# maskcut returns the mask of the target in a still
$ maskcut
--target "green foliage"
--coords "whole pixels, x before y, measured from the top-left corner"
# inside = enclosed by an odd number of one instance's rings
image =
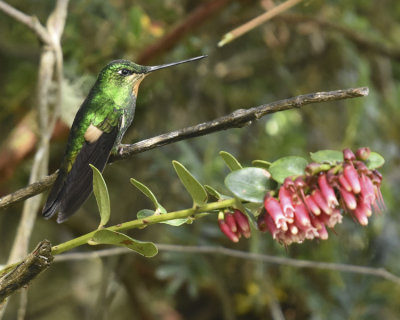
[[[286,177],[293,177],[304,174],[304,170],[308,163],[305,159],[300,157],[294,156],[288,156],[279,159],[273,162],[269,167],[269,171],[273,179],[279,183],[283,183]]]
[[[92,169],[93,173],[93,190],[97,203],[100,214],[101,221],[100,222],[99,229],[106,225],[110,218],[110,200],[108,191],[107,186],[102,175],[98,169],[91,164],[89,164]]]
[[[242,167],[238,160],[231,154],[225,151],[220,151],[219,153],[222,158],[231,171],[239,170],[243,168]]]
[[[118,232],[107,230],[98,230],[93,236],[89,244],[95,245],[102,244],[106,244],[125,247],[134,251],[146,257],[152,257],[157,255],[158,251],[157,247],[153,243],[136,240],[124,234]]]
[[[180,163],[174,160],[172,163],[177,174],[182,183],[192,198],[194,206],[199,206],[204,205],[207,201],[207,192],[197,179]]]
[[[162,213],[166,213],[167,212],[164,207],[160,204],[154,194],[147,186],[140,182],[135,179],[131,178],[130,181],[133,185],[137,188],[146,196],[153,202],[153,204],[158,212]]]
[[[375,152],[371,152],[369,158],[366,160],[366,164],[369,169],[377,169],[383,166],[385,162],[384,158],[380,154]]]
[[[230,191],[236,196],[241,199],[251,202],[262,203],[264,199],[266,192],[270,190],[274,183],[270,179],[270,174],[265,170],[260,168],[252,167],[248,167],[238,170],[234,171],[227,175],[225,179],[225,184]]]
[[[316,162],[321,163],[335,164],[335,163],[343,161],[343,152],[335,150],[321,150],[314,153],[310,151],[310,156],[312,160]]]

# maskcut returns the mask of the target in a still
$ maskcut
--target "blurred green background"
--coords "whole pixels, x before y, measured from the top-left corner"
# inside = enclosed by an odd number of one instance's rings
[[[146,49],[158,42],[176,26],[185,22],[196,9],[206,5],[206,1],[170,0],[106,1],[70,1],[63,41],[64,77],[63,122],[69,123],[102,67],[111,60],[125,58],[151,65],[175,61],[202,54],[210,55],[206,60],[156,72],[141,84],[134,123],[125,136],[124,143],[131,143],[166,132],[214,119],[240,108],[247,108],[305,93],[363,86],[370,87],[369,97],[307,106],[301,109],[272,114],[243,129],[233,129],[173,144],[137,155],[131,159],[116,162],[106,168],[104,175],[110,191],[113,224],[134,219],[140,209],[151,208],[151,203],[129,183],[129,176],[142,181],[153,190],[164,207],[171,211],[191,207],[191,201],[174,173],[171,160],[179,160],[202,182],[224,191],[223,180],[228,171],[218,153],[221,149],[233,153],[245,166],[255,159],[273,160],[288,155],[306,156],[318,150],[369,147],[385,156],[386,164],[381,170],[384,178],[382,189],[387,209],[382,215],[373,215],[367,228],[362,228],[349,217],[323,242],[314,241],[285,248],[274,242],[268,234],[254,234],[252,238],[233,246],[219,231],[215,215],[178,228],[165,225],[155,225],[143,230],[132,230],[128,234],[139,239],[171,244],[224,246],[240,250],[294,258],[385,268],[400,276],[400,229],[398,223],[399,192],[400,82],[400,2],[395,0],[305,1],[288,12],[221,48],[216,45],[225,33],[262,13],[273,1],[218,1],[221,9],[206,13],[197,25],[157,55],[143,55]],[[155,258],[147,259],[135,254],[55,264],[29,286],[27,319],[222,319],[282,319],[279,314],[289,319],[399,319],[400,287],[392,282],[365,275],[266,264],[219,255],[161,252]],[[0,12],[0,163],[4,159],[10,133],[35,109],[35,95],[40,45],[29,29]],[[41,240],[47,238],[55,245],[97,228],[98,218],[95,200],[92,196],[79,212],[62,225],[38,217],[31,241],[32,248]],[[34,149],[20,161],[3,165],[0,177],[0,193],[4,195],[27,185]],[[0,211],[0,263],[6,262],[20,217],[22,203]],[[14,0],[8,2],[27,14],[36,15],[43,24],[53,8],[54,1]],[[67,135],[64,129],[51,144],[50,173],[57,169],[65,147]],[[4,319],[15,319],[19,300],[16,295],[11,300]],[[32,141],[21,140],[21,148],[32,148]],[[96,250],[84,245],[78,251]]]

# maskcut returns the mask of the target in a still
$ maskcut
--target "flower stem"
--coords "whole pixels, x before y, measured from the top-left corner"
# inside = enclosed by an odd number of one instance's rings
[[[230,198],[225,200],[209,203],[200,207],[181,210],[168,213],[164,214],[155,215],[141,219],[138,219],[119,224],[105,228],[104,229],[112,231],[120,231],[144,227],[153,224],[181,218],[186,218],[198,213],[202,213],[234,206],[236,199],[234,198]],[[93,236],[98,230],[95,230],[79,237],[60,244],[52,247],[52,254],[56,255],[82,245],[86,244]]]

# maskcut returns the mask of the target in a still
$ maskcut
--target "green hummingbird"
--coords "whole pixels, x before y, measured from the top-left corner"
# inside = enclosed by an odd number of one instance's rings
[[[102,172],[109,158],[111,151],[116,152],[123,136],[133,120],[134,116],[139,85],[148,74],[154,71],[176,65],[201,59],[207,56],[200,56],[189,59],[156,66],[142,66],[127,60],[114,60],[102,69],[95,83],[79,109],[72,124],[64,156],[59,169],[58,175],[42,211],[43,216],[48,219],[58,212],[57,222],[62,223],[78,210],[90,195],[93,189],[93,175],[90,163]]]

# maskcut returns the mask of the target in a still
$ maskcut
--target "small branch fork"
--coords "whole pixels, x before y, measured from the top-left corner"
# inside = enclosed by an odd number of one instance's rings
[[[232,113],[213,120],[153,137],[133,144],[123,146],[119,154],[111,156],[109,162],[130,158],[136,154],[182,140],[200,136],[227,129],[241,127],[251,124],[251,121],[257,120],[268,114],[302,107],[306,105],[323,102],[334,101],[358,97],[364,97],[368,95],[369,91],[368,87],[360,87],[358,88],[343,89],[333,91],[312,93],[301,95],[291,98],[270,103],[247,109],[241,109],[237,110]],[[17,202],[22,201],[47,190],[54,182],[58,173],[56,172],[10,194],[3,196],[0,200],[0,209],[5,208]]]

